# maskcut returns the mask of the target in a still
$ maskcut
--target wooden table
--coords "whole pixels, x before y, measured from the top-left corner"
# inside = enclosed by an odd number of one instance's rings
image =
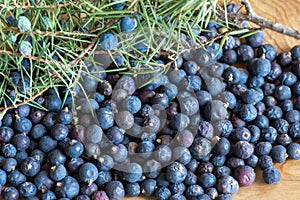
[[[272,185],[268,185],[263,182],[261,175],[261,170],[257,169],[257,178],[254,184],[250,186],[241,188],[238,193],[234,196],[234,200],[248,200],[252,199],[269,200],[293,200],[300,199],[300,161],[288,160],[286,162],[280,165],[276,164],[275,166],[281,171],[282,179],[278,184]],[[256,13],[264,17],[278,22],[294,28],[300,31],[300,0],[250,0],[252,6]],[[279,52],[284,51],[288,51],[295,45],[300,43],[300,41],[280,34],[270,30],[265,30],[265,43],[269,43],[275,46]],[[142,196],[135,198],[125,198],[125,200],[152,200],[155,198],[147,198]]]

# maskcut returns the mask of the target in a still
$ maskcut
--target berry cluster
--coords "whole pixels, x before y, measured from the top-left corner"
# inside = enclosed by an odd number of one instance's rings
[[[36,99],[36,103],[43,105],[48,111],[42,110],[26,104],[8,111],[1,120],[0,133],[1,150],[0,155],[0,177],[1,195],[5,200],[32,199],[120,200],[126,196],[135,197],[140,195],[153,196],[159,200],[211,200],[230,200],[240,187],[250,185],[255,181],[256,175],[253,168],[258,167],[263,170],[263,180],[268,184],[277,183],[281,178],[280,172],[274,167],[272,163],[283,163],[288,158],[300,160],[300,145],[292,140],[300,138],[300,60],[300,46],[294,46],[289,53],[277,53],[275,47],[270,44],[263,44],[264,36],[261,31],[243,40],[229,35],[223,47],[219,50],[220,45],[217,41],[205,47],[184,53],[178,57],[166,74],[162,74],[160,65],[169,62],[169,58],[163,55],[154,57],[158,67],[151,73],[140,74],[136,76],[117,74],[115,69],[125,64],[120,56],[115,56],[115,62],[110,65],[106,72],[101,66],[88,62],[84,63],[90,71],[103,71],[91,77],[83,72],[81,86],[74,89],[75,99],[70,95],[65,95],[65,87],[52,88]],[[118,39],[113,33],[105,33],[100,37],[99,46],[104,50],[113,50],[118,48]],[[139,16],[123,18],[120,22],[120,31],[129,33],[136,28]],[[209,32],[195,33],[206,39],[211,39],[221,26],[212,22],[208,25]],[[21,32],[30,31],[31,24],[26,18],[20,17],[18,27]],[[20,44],[20,53],[25,56],[31,54],[30,42],[25,41]],[[10,76],[15,84],[21,84],[20,75],[18,71]],[[42,23],[45,30],[51,29],[52,23],[46,18],[42,18]],[[236,12],[239,8],[232,4],[228,4],[228,12]],[[130,64],[136,67],[137,60],[132,59]],[[114,9],[123,9],[121,4],[116,4]],[[240,62],[245,68],[236,67]],[[29,85],[21,88],[29,91]]]

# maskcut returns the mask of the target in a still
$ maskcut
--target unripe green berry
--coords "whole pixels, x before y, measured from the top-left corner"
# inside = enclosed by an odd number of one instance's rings
[[[30,30],[31,30],[31,23],[28,18],[24,16],[20,16],[18,19],[18,27],[20,32],[26,32]]]
[[[40,18],[40,24],[42,29],[45,30],[50,30],[53,26],[53,24],[49,17],[45,16],[44,16]]]
[[[22,41],[20,44],[19,48],[19,52],[24,56],[28,56],[31,55],[32,51],[32,45],[27,41]]]

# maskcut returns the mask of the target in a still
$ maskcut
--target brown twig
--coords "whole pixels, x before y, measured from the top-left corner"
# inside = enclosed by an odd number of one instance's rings
[[[45,92],[51,87],[49,86],[45,88],[34,95],[32,97],[25,100],[24,101],[17,104],[14,104],[10,106],[6,107],[0,107],[0,112],[1,110],[2,114],[5,114],[8,110],[16,108],[22,105],[26,104],[35,99],[39,96],[43,94]],[[1,120],[1,116],[0,114],[0,118]]]
[[[45,36],[54,35],[56,36],[63,35],[78,36],[87,35],[83,33],[78,31],[68,32],[58,31],[54,32],[50,31],[34,31],[20,32],[18,28],[7,28],[2,31],[7,32],[14,32],[18,34],[25,34],[29,35],[32,34],[37,35],[41,35]]]
[[[241,3],[245,6],[246,12],[246,14],[240,13],[228,13],[228,17],[230,20],[239,21],[249,21],[261,27],[262,28],[270,29],[279,33],[298,39],[300,39],[300,33],[299,31],[286,26],[276,22],[269,20],[257,15],[251,6],[248,0],[242,0]],[[225,13],[224,11],[220,9],[220,17],[224,19]]]
[[[44,59],[34,56],[24,56],[20,53],[18,53],[10,51],[4,50],[0,50],[0,54],[6,54],[20,57],[23,56],[24,58],[28,58],[29,59],[34,60],[45,63],[49,64],[53,63],[49,60]]]

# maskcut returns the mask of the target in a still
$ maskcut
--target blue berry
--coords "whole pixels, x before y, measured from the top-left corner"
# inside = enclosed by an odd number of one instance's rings
[[[84,136],[85,134],[84,138],[85,136],[84,140],[85,142],[98,143],[102,140],[102,136],[103,132],[100,126],[99,126],[95,124],[88,126],[86,130]]]
[[[152,196],[154,193],[156,189],[157,183],[157,181],[153,179],[146,179],[144,180],[140,183],[141,193],[142,194],[148,197]]]
[[[22,117],[18,117],[15,122],[14,124],[14,128],[15,127],[17,131],[27,133],[29,133],[32,127],[32,124],[30,120],[26,118]]]
[[[2,166],[3,170],[7,171],[5,172],[10,172],[16,169],[17,165],[17,160],[13,158],[6,158]]]
[[[162,166],[161,166],[160,162],[157,161],[153,159],[149,160],[147,160],[143,165],[143,171],[144,175],[148,178],[156,178],[160,175]]]
[[[266,169],[265,169],[262,174],[263,180],[266,182],[264,183],[270,184],[274,184],[280,181],[281,177],[281,175],[279,171],[274,167],[270,167]]]
[[[52,200],[57,199],[55,193],[49,190],[47,191],[41,195],[41,200]]]
[[[60,164],[59,165],[55,165],[51,167],[50,172],[50,176],[52,180],[56,181],[60,181],[64,178],[66,177],[67,173],[67,171],[65,167],[63,166],[65,165]]]
[[[84,182],[88,182],[90,184],[97,179],[98,175],[98,171],[97,167],[93,164],[89,162],[82,164],[81,167],[79,169],[79,176],[80,180]]]
[[[0,170],[0,185],[5,185],[7,181],[7,175],[5,171],[1,169]]]
[[[290,53],[280,52],[282,53],[280,53],[277,55],[277,59],[276,60],[279,65],[283,68],[287,68],[290,64],[292,62],[292,58]]]
[[[26,176],[18,170],[17,169],[9,173],[7,177],[7,181],[13,186],[17,187],[18,186],[26,181]],[[3,185],[5,184],[0,184]]]
[[[297,81],[297,79],[296,75],[291,72],[286,72],[282,73],[279,77],[279,79],[278,79],[281,84],[283,85],[290,86],[294,85]]]
[[[121,103],[124,110],[128,110],[131,114],[136,114],[141,108],[142,104],[140,100],[137,96],[129,96],[125,98]]]
[[[253,48],[249,45],[241,45],[237,48],[236,52],[237,50],[237,53],[238,59],[242,61],[243,62],[245,62],[251,60],[254,56],[254,52]]]
[[[160,187],[162,188],[158,188],[155,192],[155,199],[158,200],[168,200],[170,198],[171,194],[170,190],[166,187]]]
[[[271,61],[273,61],[276,57],[277,53],[276,49],[273,45],[269,44],[262,44],[264,45],[260,45],[257,49],[257,56],[259,57],[263,57]]]
[[[273,145],[271,152],[270,151],[270,156],[271,156],[273,161],[277,163],[281,163],[285,162],[285,161],[287,157],[287,152],[286,148],[282,145],[275,145],[274,147]]]
[[[19,191],[14,187],[8,187],[4,188],[4,189],[1,196],[5,199],[3,200],[18,200],[19,198]]]
[[[135,17],[131,17],[125,16],[127,17],[122,18],[120,22],[120,28],[122,32],[132,32],[137,26],[137,19]]]
[[[4,157],[8,158],[12,158],[16,156],[17,150],[15,146],[13,144],[9,143],[4,145],[3,145],[1,150],[3,154]]]
[[[188,199],[192,199],[201,195],[205,192],[204,191],[202,187],[196,184],[192,185],[188,187],[187,188],[185,194]]]
[[[254,48],[259,47],[264,41],[264,33],[261,31],[258,32],[250,36],[246,37],[246,40],[248,44]]]
[[[39,148],[46,153],[49,152],[57,147],[57,141],[52,138],[49,136],[42,136],[39,141]]]
[[[43,164],[46,159],[46,154],[42,151],[39,149],[34,149],[30,154],[31,157],[33,157],[37,160],[42,164]],[[22,159],[23,160],[26,158]]]
[[[184,62],[184,63],[182,67],[184,71],[185,71],[187,75],[195,75],[200,68],[199,67],[196,62],[192,61],[188,61]]]
[[[48,171],[42,171],[38,173],[34,178],[34,183],[37,187],[38,190],[50,190],[54,187],[55,183],[51,178],[50,180],[49,173]]]
[[[99,122],[100,127],[105,130],[111,128],[113,126],[114,122],[114,114],[110,108],[106,107],[102,108],[101,107],[97,113],[97,118]]]
[[[231,176],[222,176],[217,182],[217,183],[216,187],[219,193],[224,194],[229,194],[233,195],[236,194],[239,188],[239,185],[237,181]]]
[[[277,99],[281,101],[283,100],[290,99],[292,95],[291,92],[290,88],[289,87],[284,85],[279,85],[281,86],[277,86],[275,90],[274,95]]]
[[[294,142],[290,144],[287,148],[288,157],[295,160],[299,160],[300,158],[300,144],[296,143],[295,144]]]
[[[57,186],[55,189],[55,193],[57,197],[62,198],[68,198],[70,199],[76,197],[79,193],[80,188],[78,183],[76,179],[71,176],[66,176]]]
[[[84,151],[84,147],[82,143],[75,139],[73,139],[69,141],[64,145],[64,148],[65,154],[71,158],[77,158],[82,155],[83,151]]]
[[[97,180],[96,178],[95,182],[98,187],[101,187],[112,180],[112,173],[111,175],[110,171],[101,171],[98,173]]]
[[[27,157],[29,158],[24,159],[20,166],[22,173],[26,175],[27,176],[32,177],[36,175],[40,170],[41,168],[41,164],[36,159],[32,157]]]
[[[25,182],[23,183],[19,186],[20,196],[25,197],[32,197],[37,193],[37,189],[35,185],[31,182]]]
[[[291,52],[291,55],[293,59],[297,59],[300,58],[300,45],[297,45],[293,47],[290,52]]]
[[[212,148],[211,143],[208,139],[201,137],[197,137],[199,138],[195,138],[195,139],[191,147],[190,146],[190,151],[192,155],[195,159],[201,160],[202,159],[210,153]]]
[[[33,126],[30,132],[30,136],[34,139],[39,139],[47,133],[47,131],[44,125],[42,124],[37,124]]]
[[[166,176],[166,178],[172,183],[178,183],[183,182],[187,175],[187,171],[184,165],[178,162],[175,162],[171,164],[167,167]]]
[[[141,191],[140,190],[140,186],[139,184],[135,182],[136,183],[126,183],[124,186],[125,192],[127,196],[131,197],[135,197],[139,196]]]
[[[247,159],[253,155],[254,151],[254,145],[249,143],[249,142],[244,141],[240,141],[236,143],[235,143],[233,147],[234,153],[235,156],[242,159]]]
[[[125,191],[123,185],[120,181],[110,181],[112,182],[108,182],[105,187],[105,190],[110,200],[116,200],[123,199],[125,195]]]
[[[267,76],[266,77],[267,79],[271,81],[275,81],[281,74],[282,73],[282,69],[280,65],[278,63],[274,62],[272,62],[271,65],[271,70]],[[296,75],[298,74],[293,71],[293,67],[292,70]]]
[[[114,34],[110,33],[104,33],[104,34],[100,36],[99,40],[100,46],[103,50],[107,50],[111,51],[112,50],[116,50],[118,46],[118,39]]]
[[[249,60],[247,64],[247,69],[252,75],[256,76],[260,76],[264,77],[268,75],[270,73],[271,69],[271,64],[269,60],[262,58],[254,58],[250,60]]]
[[[215,176],[211,173],[203,173],[205,174],[201,174],[198,178],[198,181],[200,186],[205,189],[212,187],[216,184],[217,180]]]
[[[112,157],[108,155],[103,155],[97,158],[97,166],[100,171],[108,171],[114,166],[114,162]]]
[[[238,57],[236,51],[232,49],[227,50],[223,51],[223,54],[220,60],[225,63],[231,65],[235,64],[237,61]]]

